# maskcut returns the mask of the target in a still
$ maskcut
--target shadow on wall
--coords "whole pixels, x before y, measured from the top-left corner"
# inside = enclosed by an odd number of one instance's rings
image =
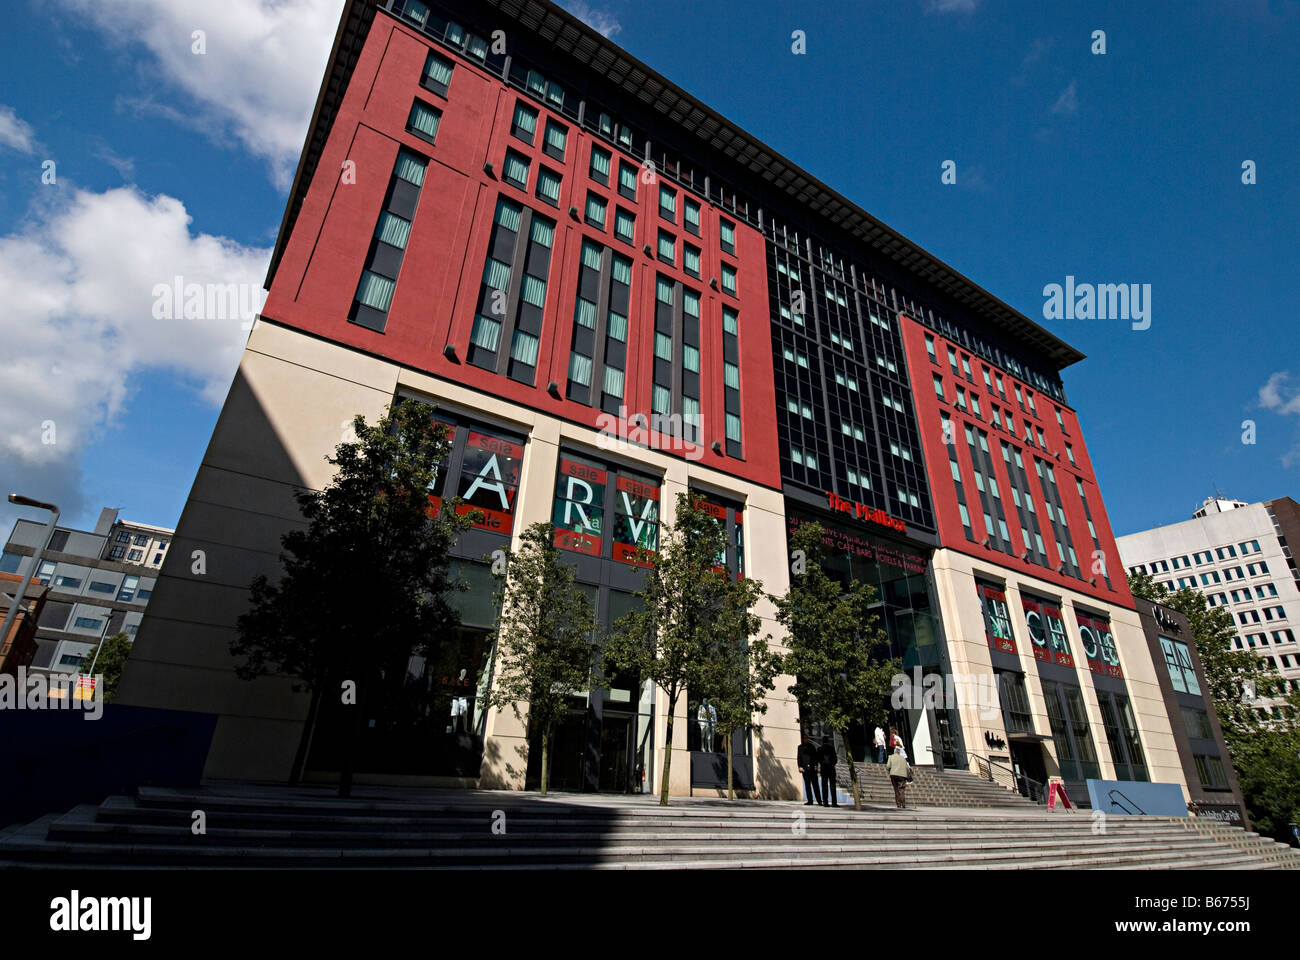
[[[760,799],[781,800],[798,800],[801,796],[801,787],[796,785],[792,779],[787,764],[776,757],[769,739],[760,738],[757,759],[757,779],[761,787],[758,794]]]
[[[493,737],[485,743],[479,783],[481,789],[518,790],[524,784],[528,760],[528,748],[526,740],[514,740],[504,741]],[[513,744],[507,749],[502,749],[503,742]]]
[[[207,710],[221,718],[211,740],[208,775],[287,780],[297,742],[296,735],[286,733],[286,723],[300,728],[306,717],[308,695],[292,693],[285,678],[262,678],[250,683],[238,679],[229,649],[237,618],[249,608],[249,583],[261,573],[276,581],[282,573],[280,537],[303,522],[292,493],[306,484],[282,436],[283,417],[278,428],[268,413],[276,398],[258,394],[286,388],[275,384],[275,359],[247,350],[235,376],[190,491],[121,679],[117,703],[173,710]]]

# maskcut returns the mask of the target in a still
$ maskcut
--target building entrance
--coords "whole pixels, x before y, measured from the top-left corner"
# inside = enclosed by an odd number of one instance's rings
[[[1022,796],[1037,800],[1039,793],[1046,789],[1047,775],[1041,743],[1036,739],[1012,739],[1010,746],[1011,761],[1017,778],[1017,787]]]
[[[635,729],[635,715],[622,713],[606,712],[603,718],[600,741],[599,778],[599,787],[602,792],[624,793],[639,792],[639,774],[634,779]]]

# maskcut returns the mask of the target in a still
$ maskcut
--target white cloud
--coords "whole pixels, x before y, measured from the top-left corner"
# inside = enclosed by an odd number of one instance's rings
[[[611,37],[620,32],[622,28],[616,16],[609,11],[591,6],[583,0],[557,0],[559,4],[575,17],[588,25],[607,38]]]
[[[198,110],[195,118],[216,142],[242,147],[269,163],[274,183],[283,190],[289,185],[305,136],[343,4],[342,0],[128,0],[56,0],[61,5],[127,48],[146,47],[161,78],[183,91]],[[193,53],[195,30],[203,30],[206,53]],[[190,113],[191,105],[186,103],[181,113]],[[158,94],[151,89],[149,100]]]
[[[1058,97],[1051,110],[1051,114],[1068,116],[1076,114],[1078,110],[1077,87],[1077,81],[1072,80],[1068,86]]]
[[[169,370],[192,384],[206,402],[216,405],[224,398],[247,337],[238,315],[229,319],[155,319],[155,285],[172,284],[175,276],[195,284],[243,284],[260,299],[260,288],[270,251],[191,231],[184,203],[167,195],[147,196],[129,186],[100,193],[77,190],[41,206],[28,226],[0,239],[0,288],[5,291],[6,306],[0,317],[0,483],[0,489],[17,489],[56,502],[69,514],[80,502],[81,477],[77,466],[87,444],[129,409],[131,378],[149,370]],[[148,409],[140,409],[140,429],[147,429]]]
[[[1281,371],[1272,374],[1258,393],[1258,402],[1261,407],[1283,416],[1295,416],[1300,419],[1300,383],[1295,382],[1288,371]],[[1300,428],[1298,430],[1296,443],[1281,458],[1282,466],[1289,467],[1300,462]]]
[[[24,154],[34,154],[37,145],[32,127],[18,116],[12,107],[0,105],[0,146],[4,146]]]

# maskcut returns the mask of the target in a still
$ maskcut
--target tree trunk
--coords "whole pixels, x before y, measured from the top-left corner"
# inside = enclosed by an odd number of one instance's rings
[[[855,761],[848,742],[846,730],[841,730],[840,734],[849,766],[850,777],[855,811],[861,811],[862,807],[860,790]]]
[[[541,749],[541,768],[540,791],[540,796],[546,796],[548,788],[549,732],[549,728],[543,730],[542,734]]]
[[[322,697],[321,683],[317,683],[312,689],[309,709],[304,728],[294,759],[290,777],[290,784],[296,784],[300,783],[304,774],[317,721]]]
[[[673,724],[674,720],[671,707],[670,707],[667,719],[667,724],[665,752],[662,774],[660,805],[667,806],[669,802],[669,777],[672,749]]]
[[[733,736],[730,734],[726,736],[727,742],[727,787],[729,800],[734,800],[733,779]]]

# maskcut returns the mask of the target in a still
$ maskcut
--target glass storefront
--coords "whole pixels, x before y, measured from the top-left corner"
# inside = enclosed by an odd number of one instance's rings
[[[816,522],[824,528],[824,563],[828,574],[846,585],[854,579],[876,588],[876,608],[887,639],[872,655],[879,660],[899,659],[908,675],[918,666],[923,676],[945,671],[939,639],[938,610],[932,606],[929,561],[929,549],[821,514],[787,499],[787,530],[792,533],[801,523]],[[873,756],[871,741],[875,726],[893,726],[904,739],[912,763],[934,763],[931,748],[949,765],[955,765],[962,748],[958,738],[959,725],[954,711],[933,709],[933,725],[924,710],[892,711],[885,702],[876,716],[866,716],[849,727],[849,746],[858,762]],[[801,715],[801,722],[810,723],[816,718]]]

